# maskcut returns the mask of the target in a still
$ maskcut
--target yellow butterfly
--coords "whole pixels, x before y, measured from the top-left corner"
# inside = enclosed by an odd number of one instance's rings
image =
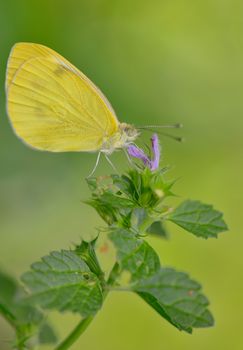
[[[110,154],[117,149],[125,148],[136,139],[139,133],[137,129],[131,125],[119,122],[111,105],[101,91],[79,70],[64,58],[53,50],[42,45],[30,43],[17,43],[12,49],[8,60],[6,80],[7,110],[14,131],[20,139],[28,145],[40,150],[45,150],[53,152],[79,151],[96,151]]]

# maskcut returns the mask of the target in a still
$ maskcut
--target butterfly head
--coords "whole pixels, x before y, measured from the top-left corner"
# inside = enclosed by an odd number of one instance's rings
[[[118,149],[127,148],[139,135],[140,134],[138,130],[132,125],[125,123],[121,123],[118,125],[118,129],[112,136],[106,137],[104,141],[102,146],[101,151],[105,153],[110,154],[115,150]]]

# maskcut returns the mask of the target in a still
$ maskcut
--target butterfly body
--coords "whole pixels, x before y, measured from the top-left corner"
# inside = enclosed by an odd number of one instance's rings
[[[110,136],[104,138],[102,146],[100,151],[107,154],[110,154],[117,149],[127,148],[137,137],[139,134],[138,130],[133,126],[129,124],[125,123],[119,123],[117,132]]]
[[[115,149],[125,148],[136,139],[139,133],[132,125],[119,122],[111,105],[101,91],[80,71],[63,57],[54,51],[42,45],[29,43],[18,43],[12,49],[9,57],[6,80],[7,112],[14,131],[20,139],[30,146],[36,149],[54,152],[64,152],[68,151],[81,152],[96,151],[111,154]]]

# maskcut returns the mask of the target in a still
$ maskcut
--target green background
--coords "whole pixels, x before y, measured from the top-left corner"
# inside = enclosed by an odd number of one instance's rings
[[[159,251],[162,263],[186,271],[203,284],[204,291],[211,301],[211,309],[216,319],[215,328],[198,330],[191,335],[179,332],[156,314],[135,295],[122,293],[113,294],[108,297],[103,308],[91,326],[72,349],[98,350],[173,349],[225,349],[239,350],[243,348],[242,331],[242,294],[243,290],[242,271],[242,236],[243,119],[243,2],[239,0],[192,0],[136,1],[126,0],[54,1],[0,0],[0,117],[0,267],[17,277],[34,261],[51,250],[70,247],[82,235],[93,235],[101,222],[93,210],[80,202],[89,195],[84,179],[95,163],[95,154],[53,154],[31,150],[21,143],[14,135],[9,125],[5,111],[4,80],[7,58],[11,47],[15,42],[28,41],[44,44],[58,51],[88,75],[105,93],[114,107],[120,120],[139,125],[183,122],[184,128],[181,132],[187,140],[181,144],[162,138],[163,162],[172,166],[170,176],[180,178],[174,190],[183,198],[199,199],[207,203],[211,203],[224,212],[231,232],[221,234],[218,240],[201,240],[172,225],[170,241],[150,239],[150,243]],[[62,338],[79,319],[68,314],[60,315],[56,313],[51,316]],[[0,319],[0,350],[10,349],[11,329],[4,321]],[[112,159],[122,172],[128,166],[121,154],[113,154]],[[108,174],[111,170],[103,159],[96,174]],[[109,252],[102,258],[108,268],[111,257]]]

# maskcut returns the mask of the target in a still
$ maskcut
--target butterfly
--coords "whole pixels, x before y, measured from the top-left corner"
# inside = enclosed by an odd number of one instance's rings
[[[65,152],[69,151],[80,152],[99,152],[93,173],[99,161],[100,154],[104,153],[110,163],[108,156],[118,149],[126,149],[132,144],[140,134],[140,130],[161,127],[180,127],[180,125],[135,127],[126,123],[120,123],[110,103],[101,91],[89,78],[63,57],[53,50],[43,45],[31,43],[18,43],[13,46],[8,59],[5,88],[7,99],[7,112],[15,134],[26,144],[36,149],[54,152]]]
[[[8,61],[6,79],[7,112],[14,131],[18,137],[28,145],[36,149],[54,152],[64,152],[68,151],[81,152],[102,152],[108,155],[117,149],[125,148],[136,139],[139,133],[135,127],[126,123],[119,123],[113,108],[105,96],[94,83],[66,59],[48,47],[39,44],[27,43],[16,43],[12,49]]]

